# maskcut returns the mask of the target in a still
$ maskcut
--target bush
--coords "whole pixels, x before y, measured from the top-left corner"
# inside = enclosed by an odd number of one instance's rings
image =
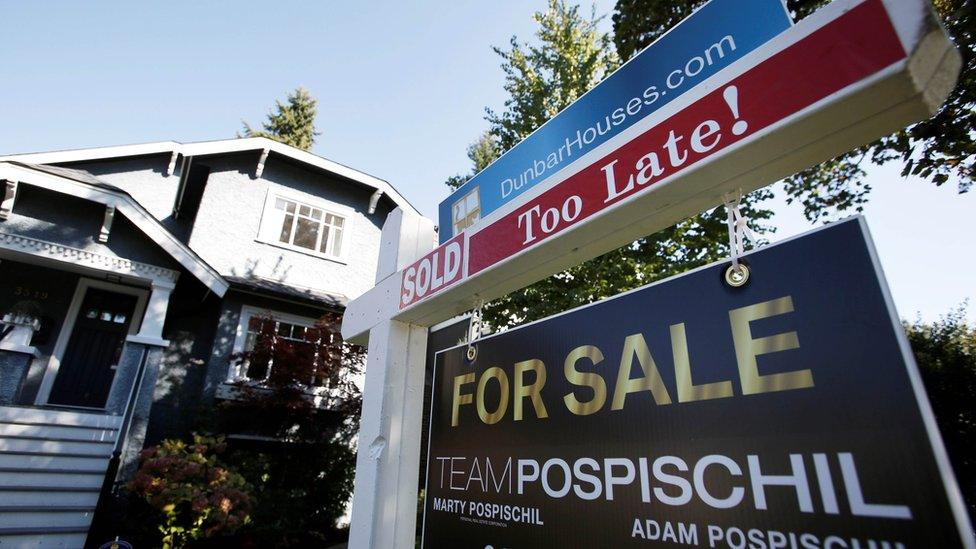
[[[256,502],[250,527],[240,533],[241,543],[262,547],[323,546],[342,540],[344,533],[335,526],[352,494],[356,455],[354,442],[359,426],[361,394],[352,377],[360,373],[365,360],[365,349],[344,342],[339,335],[340,314],[327,314],[305,332],[303,342],[278,338],[273,319],[265,319],[252,350],[236,358],[239,368],[265,376],[264,382],[243,381],[236,385],[237,397],[223,402],[218,413],[219,431],[240,435],[233,437],[226,459],[253,485]]]
[[[162,535],[161,544],[166,549],[182,548],[192,541],[230,534],[249,522],[252,503],[249,487],[242,476],[222,463],[217,457],[225,448],[223,440],[194,434],[192,445],[179,440],[165,440],[160,445],[143,450],[140,468],[128,486],[129,491],[143,500],[156,511],[160,522],[158,529]]]
[[[966,323],[966,306],[961,306],[933,324],[926,324],[919,321],[906,325],[906,330],[955,473],[971,517],[976,519],[976,457],[971,450],[976,444],[976,336],[976,329]]]

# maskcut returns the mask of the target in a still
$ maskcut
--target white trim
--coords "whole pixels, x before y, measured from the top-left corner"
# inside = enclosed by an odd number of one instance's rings
[[[140,335],[136,334],[127,336],[126,341],[129,342],[152,346],[156,346],[165,347],[169,345],[170,341],[165,339]]]
[[[6,341],[0,341],[0,350],[8,352],[27,354],[36,358],[40,358],[40,352],[36,347],[27,345],[9,343]]]
[[[180,272],[150,264],[72,247],[26,236],[8,233],[0,230],[0,249],[82,266],[102,271],[106,271],[153,281],[174,284],[179,276]]]
[[[9,179],[59,192],[113,207],[121,213],[147,236],[168,253],[186,269],[221,298],[226,292],[229,285],[220,275],[173,235],[161,226],[158,221],[128,194],[76,181],[66,177],[58,176],[35,170],[29,167],[0,161],[0,179]]]
[[[135,295],[137,299],[129,324],[128,331],[130,337],[137,333],[144,315],[148,296],[149,290],[81,277],[78,282],[56,342],[54,349],[48,361],[35,401],[35,405],[43,405],[47,404],[56,377],[85,295],[89,288],[93,288],[131,295]]]
[[[301,253],[322,259],[326,259],[344,264],[348,264],[349,249],[351,245],[351,237],[354,231],[355,209],[312,195],[305,194],[279,185],[270,184],[267,192],[257,235],[255,239],[258,242]],[[339,217],[343,220],[341,249],[339,254],[323,253],[316,249],[310,249],[283,242],[278,239],[281,229],[280,223],[282,215],[278,214],[274,206],[274,201],[278,198],[322,210],[326,213]]]
[[[0,192],[2,192],[2,198],[0,198],[0,221],[8,219],[12,211],[16,199],[17,189],[17,181],[3,180],[0,183]]]
[[[243,305],[239,314],[232,354],[238,354],[243,352],[247,334],[247,329],[250,319],[255,316],[266,316],[278,321],[309,327],[313,327],[317,321],[317,318],[306,317],[248,305]],[[242,381],[253,381],[243,375],[239,367],[232,362],[229,366],[226,381],[230,383]]]
[[[401,208],[420,214],[389,182],[319,156],[264,137],[255,137],[180,144],[173,141],[48,152],[18,154],[0,156],[0,161],[16,161],[39,164],[58,164],[103,159],[168,153],[181,154],[185,157],[192,156],[213,155],[236,152],[267,150],[302,163],[346,178],[376,190],[381,190],[387,195]]]

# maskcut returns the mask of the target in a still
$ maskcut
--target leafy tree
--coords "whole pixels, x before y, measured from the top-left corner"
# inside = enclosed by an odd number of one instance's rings
[[[972,406],[976,393],[976,328],[968,326],[965,320],[965,307],[960,307],[933,324],[928,324],[917,321],[905,326],[913,350],[939,426],[971,517],[976,518],[976,459],[971,450],[976,444],[976,409]]]
[[[260,319],[260,332],[253,349],[236,358],[241,368],[245,368],[250,378],[266,378],[263,383],[241,382],[236,385],[237,398],[225,402],[220,411],[220,431],[245,435],[249,442],[233,441],[226,458],[248,481],[253,488],[255,499],[251,525],[241,532],[242,540],[261,547],[324,546],[337,541],[336,522],[343,514],[352,492],[355,467],[354,439],[359,427],[362,395],[353,380],[365,363],[365,349],[344,342],[339,334],[341,315],[327,314],[305,333],[302,341],[287,340],[278,336],[273,319]]]
[[[853,209],[860,211],[871,188],[863,181],[866,174],[862,166],[865,160],[879,165],[892,161],[902,162],[902,175],[915,175],[942,186],[952,175],[958,179],[958,191],[962,193],[970,190],[976,173],[976,137],[973,132],[976,122],[976,4],[963,0],[934,0],[934,5],[963,56],[963,68],[957,85],[940,111],[934,117],[786,178],[784,187],[788,202],[799,201],[803,204],[806,217],[811,221],[826,220],[838,213]],[[614,40],[618,52],[624,60],[630,58],[703,4],[705,0],[618,0],[613,16]],[[807,16],[826,2],[822,0],[788,0],[787,6],[797,20]]]
[[[500,113],[487,108],[486,117],[490,129],[467,149],[473,164],[471,175],[452,176],[445,184],[455,189],[505,151],[512,147],[599,82],[620,64],[613,50],[610,36],[599,29],[600,18],[591,13],[588,18],[581,15],[578,8],[560,0],[550,0],[547,9],[534,15],[538,28],[534,44],[523,43],[513,36],[508,49],[494,48],[501,58],[505,79],[504,87],[509,96]],[[728,253],[724,208],[717,208],[619,249],[572,268],[490,303],[485,310],[485,321],[497,328],[537,319],[641,285],[719,259]],[[768,219],[772,213],[755,204],[770,195],[768,191],[758,191],[745,199],[743,211],[755,222]],[[772,229],[760,223],[752,228],[760,234]]]
[[[270,112],[267,116],[267,121],[263,123],[261,130],[255,130],[247,122],[243,122],[243,137],[266,137],[303,150],[310,150],[315,141],[315,137],[322,134],[316,130],[314,123],[317,113],[317,100],[312,97],[308,90],[303,87],[299,87],[289,94],[285,104],[280,101],[276,101],[275,112]]]

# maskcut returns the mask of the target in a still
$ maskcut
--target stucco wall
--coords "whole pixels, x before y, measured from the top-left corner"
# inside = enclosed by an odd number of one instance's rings
[[[223,275],[261,277],[297,286],[355,298],[373,286],[378,255],[381,228],[391,208],[388,198],[381,200],[375,214],[369,215],[367,211],[372,190],[362,185],[308,169],[273,153],[267,161],[261,179],[253,178],[260,152],[250,152],[195,158],[194,163],[211,167],[211,172],[192,228],[185,227],[186,221],[172,219],[172,211],[178,190],[179,174],[164,176],[170,156],[160,155],[87,163],[72,163],[70,167],[84,169],[131,194],[170,231],[187,241],[191,249]],[[267,194],[270,188],[286,189],[289,193],[313,202],[328,202],[353,210],[344,239],[345,257],[339,262],[257,241]]]
[[[172,156],[165,154],[96,162],[73,163],[69,167],[88,171],[102,180],[124,190],[134,198],[170,231],[181,238],[186,228],[185,224],[172,218],[172,211],[180,179],[177,166],[172,176],[164,175]]]
[[[19,185],[16,202],[9,218],[0,225],[2,231],[56,243],[108,256],[119,257],[177,270],[180,266],[168,253],[161,249],[120,213],[116,212],[108,242],[100,244],[97,239],[104,217],[105,209],[103,205],[65,194],[27,184]]]
[[[214,418],[217,389],[228,379],[242,309],[244,305],[314,319],[322,315],[322,310],[267,298],[231,291],[221,300],[211,295],[203,300],[191,293],[174,294],[169,318],[164,335],[170,342],[162,358],[159,376],[154,392],[153,404],[147,437],[147,444],[154,444],[163,438],[183,436],[190,431],[206,428],[209,420]]]
[[[221,274],[239,276],[258,276],[297,286],[344,295],[353,299],[373,286],[378,257],[381,227],[390,208],[383,203],[372,216],[367,211],[371,193],[369,189],[314,173],[272,156],[268,161],[261,179],[252,179],[255,158],[239,156],[197,160],[211,167],[211,173],[190,238],[190,247]],[[292,195],[316,203],[324,201],[337,204],[352,211],[344,236],[345,264],[257,241],[262,216],[269,189],[284,189]]]

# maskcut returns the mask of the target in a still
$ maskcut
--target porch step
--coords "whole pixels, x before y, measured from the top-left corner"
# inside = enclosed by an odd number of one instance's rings
[[[61,527],[83,527],[87,528],[91,521],[94,513],[94,507],[82,506],[63,506],[61,507],[0,507],[0,529],[7,528]]]
[[[72,441],[41,439],[32,437],[7,437],[0,437],[0,451],[21,452],[30,452],[50,454],[82,454],[92,456],[101,456],[107,459],[111,454],[114,448],[114,441]]]
[[[0,451],[0,468],[9,467],[22,467],[99,470],[103,471],[107,468],[108,462],[104,456],[92,456],[84,454],[57,454],[26,452],[12,452]]]
[[[0,407],[0,549],[11,547],[42,548],[46,547],[79,548],[83,547],[119,431],[122,417],[102,414],[22,407]]]
[[[29,407],[0,406],[0,422],[12,423],[49,424],[54,425],[88,427],[106,429],[119,429],[123,417],[113,415]]]
[[[0,487],[11,486],[30,486],[47,487],[57,489],[66,486],[81,488],[89,487],[97,489],[101,486],[105,471],[100,469],[96,471],[36,468],[0,468]]]
[[[83,547],[86,540],[88,527],[26,527],[22,528],[0,528],[0,547],[43,549],[79,549]]]
[[[53,491],[50,487],[0,487],[0,499],[6,506],[48,506],[52,507],[75,506],[90,506],[94,508],[97,504],[100,490],[87,488],[82,489]]]
[[[111,428],[97,428],[82,426],[61,425],[42,423],[17,423],[0,421],[0,437],[15,436],[29,438],[41,438],[53,440],[114,441],[117,435],[117,429]]]

